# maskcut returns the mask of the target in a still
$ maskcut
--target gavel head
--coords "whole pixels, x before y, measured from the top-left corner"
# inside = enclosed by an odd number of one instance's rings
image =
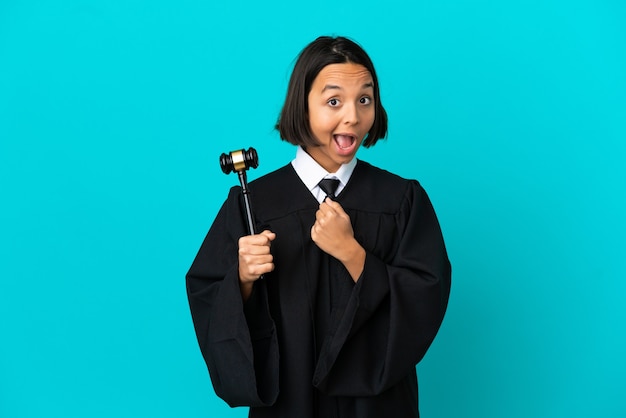
[[[223,153],[220,157],[220,167],[225,174],[228,174],[232,171],[239,172],[244,171],[251,167],[256,169],[258,166],[258,156],[256,150],[251,147],[247,150],[242,149],[240,150],[232,151],[227,154]]]

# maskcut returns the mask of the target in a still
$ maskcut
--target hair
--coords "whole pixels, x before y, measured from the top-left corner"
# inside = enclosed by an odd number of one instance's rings
[[[302,50],[297,59],[289,83],[285,102],[275,127],[279,132],[282,140],[305,148],[309,146],[314,147],[320,144],[311,131],[309,120],[308,97],[315,79],[322,69],[328,65],[333,64],[351,63],[364,66],[369,72],[373,79],[375,118],[372,126],[363,142],[363,146],[367,148],[373,145],[387,134],[387,114],[381,102],[377,76],[372,61],[363,48],[353,41],[344,37],[336,37],[322,36],[313,41]]]

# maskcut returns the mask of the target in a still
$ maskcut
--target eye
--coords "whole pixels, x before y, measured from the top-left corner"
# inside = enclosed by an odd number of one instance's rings
[[[372,98],[368,96],[364,96],[359,99],[359,103],[363,105],[368,105],[372,103]]]
[[[335,98],[332,98],[326,102],[332,107],[337,107],[339,104],[339,100]]]

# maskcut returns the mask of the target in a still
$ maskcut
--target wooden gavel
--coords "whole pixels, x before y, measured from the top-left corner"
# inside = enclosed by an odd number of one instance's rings
[[[258,166],[258,156],[256,150],[251,147],[247,150],[243,149],[221,154],[220,159],[220,167],[225,174],[228,174],[233,171],[237,172],[242,189],[242,194],[244,199],[245,209],[248,226],[249,234],[253,235],[256,234],[249,198],[249,191],[247,185],[247,181],[246,170],[251,167],[256,169]]]

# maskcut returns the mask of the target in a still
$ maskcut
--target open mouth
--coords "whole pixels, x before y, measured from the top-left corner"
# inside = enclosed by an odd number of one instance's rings
[[[347,134],[337,134],[332,136],[339,149],[343,150],[347,150],[351,149],[356,142],[357,140],[356,136],[351,135]]]

